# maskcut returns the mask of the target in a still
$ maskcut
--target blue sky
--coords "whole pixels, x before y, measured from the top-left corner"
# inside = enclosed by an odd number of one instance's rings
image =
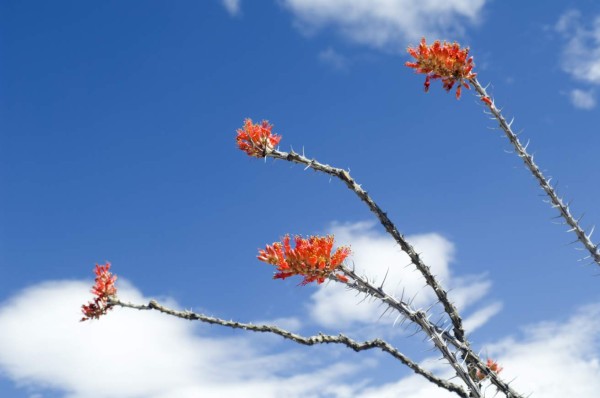
[[[560,182],[558,188],[588,229],[600,220],[598,105],[600,78],[600,8],[594,1],[527,3],[512,1],[465,0],[414,2],[400,0],[156,1],[143,2],[7,1],[0,2],[0,110],[0,184],[0,396],[37,398],[182,397],[260,396],[265,397],[447,397],[380,353],[350,353],[340,347],[299,347],[277,338],[188,323],[158,315],[117,309],[99,322],[78,323],[80,305],[90,298],[93,264],[110,261],[119,278],[121,297],[143,303],[153,297],[175,306],[239,321],[278,323],[303,334],[344,332],[357,338],[385,336],[401,350],[444,375],[425,343],[381,314],[380,308],[332,285],[297,287],[299,280],[271,281],[272,269],[256,260],[257,249],[287,234],[334,234],[341,243],[352,244],[354,265],[376,281],[391,269],[390,290],[397,292],[402,281],[424,306],[431,298],[364,205],[337,180],[279,161],[251,159],[235,148],[235,131],[246,117],[273,122],[282,150],[293,148],[325,163],[349,169],[422,253],[451,292],[469,323],[473,345],[502,362],[505,376],[522,392],[546,397],[585,396],[600,388],[600,283],[598,266],[590,265],[564,226],[552,224],[556,215],[475,96],[467,90],[458,102],[435,82],[427,95],[423,91],[423,77],[404,67],[406,47],[421,38],[455,40],[471,48],[479,78],[523,136],[544,172]]]

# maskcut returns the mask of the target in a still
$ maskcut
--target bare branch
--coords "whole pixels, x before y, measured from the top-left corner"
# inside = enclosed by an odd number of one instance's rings
[[[155,310],[165,314],[188,320],[195,320],[236,329],[241,329],[249,331],[274,334],[303,345],[310,346],[321,344],[342,344],[357,352],[378,348],[396,358],[416,373],[422,376],[439,387],[455,393],[462,398],[469,398],[468,394],[462,387],[434,375],[400,352],[390,344],[381,339],[375,339],[363,342],[358,342],[342,334],[335,336],[320,333],[314,336],[306,337],[299,335],[275,326],[267,325],[257,325],[225,320],[189,311],[178,311],[164,306],[153,300],[144,305],[129,303],[111,297],[109,305],[140,310]]]

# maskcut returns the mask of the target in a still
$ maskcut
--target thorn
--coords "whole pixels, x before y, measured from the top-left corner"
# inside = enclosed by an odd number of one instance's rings
[[[589,241],[595,229],[595,225],[594,224],[591,228],[591,229],[588,235],[587,234],[587,238]]]
[[[399,326],[402,327],[403,327],[405,322],[407,318],[403,317],[401,321]]]
[[[399,318],[400,320],[401,316],[400,313],[395,319],[393,323],[392,327],[395,327],[396,324]]]
[[[380,316],[378,320],[379,322],[381,319],[387,312],[391,307],[387,306],[389,307],[385,309],[385,310]]]
[[[387,269],[382,282],[379,289],[382,290],[387,277],[389,272],[389,266],[388,269]]]
[[[416,335],[416,334],[421,330],[417,328],[415,332],[408,336],[408,337],[412,337]]]

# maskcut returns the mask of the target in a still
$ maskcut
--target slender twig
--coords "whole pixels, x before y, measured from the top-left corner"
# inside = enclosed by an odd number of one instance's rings
[[[314,159],[309,159],[304,156],[294,152],[293,150],[288,153],[276,150],[267,153],[267,156],[305,165],[313,170],[322,172],[338,178],[344,182],[369,208],[377,217],[387,232],[391,235],[401,248],[409,257],[411,261],[421,273],[425,279],[427,284],[431,287],[451,320],[453,327],[454,334],[459,341],[466,343],[465,334],[462,324],[462,320],[456,308],[450,301],[446,292],[436,278],[431,272],[430,267],[423,262],[419,255],[400,232],[388,217],[386,213],[378,206],[368,194],[350,175],[348,171],[325,164],[320,163]]]
[[[550,184],[550,180],[545,177],[542,172],[533,160],[533,156],[526,151],[527,146],[523,146],[518,137],[511,128],[511,124],[507,122],[486,91],[481,85],[475,77],[469,80],[481,98],[486,98],[490,101],[486,103],[491,113],[497,121],[516,151],[517,155],[522,159],[526,166],[549,198],[553,207],[558,209],[562,217],[571,228],[568,232],[573,232],[577,235],[577,240],[582,243],[589,253],[594,262],[600,266],[600,253],[598,245],[594,245],[590,239],[591,232],[587,234],[570,212],[569,208],[569,204],[565,204],[556,192],[555,188]]]
[[[460,386],[438,377],[429,371],[423,368],[382,339],[375,339],[363,342],[358,342],[342,334],[335,336],[322,334],[306,337],[300,335],[272,325],[258,325],[225,320],[190,311],[179,311],[163,306],[153,299],[147,304],[143,305],[124,302],[118,299],[110,298],[109,305],[140,310],[155,310],[165,314],[188,320],[194,320],[236,329],[242,329],[250,331],[274,334],[303,345],[310,346],[320,344],[342,344],[357,352],[378,348],[399,360],[416,373],[422,376],[439,387],[455,393],[463,398],[469,398],[468,393]]]

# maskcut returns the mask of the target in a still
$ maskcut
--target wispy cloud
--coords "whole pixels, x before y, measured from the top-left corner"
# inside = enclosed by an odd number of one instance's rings
[[[600,329],[600,302],[580,309],[565,322],[546,322],[525,327],[523,336],[507,338],[495,344],[488,346],[489,354],[500,361],[505,369],[502,375],[507,380],[515,379],[513,386],[523,393],[533,392],[536,396],[553,398],[564,397],[577,397],[596,396],[600,390]]]
[[[559,19],[555,26],[555,30],[562,35],[566,42],[562,54],[562,68],[574,78],[580,81],[595,84],[600,84],[600,16],[595,17],[590,22],[586,21],[580,12],[576,10],[571,10],[564,13]]]
[[[410,264],[408,256],[402,252],[392,239],[374,229],[374,223],[361,223],[334,225],[329,232],[335,235],[337,243],[350,245],[353,253],[351,259],[357,272],[378,283],[382,283],[385,276],[385,288],[390,292],[409,300],[418,308],[428,307],[437,301],[431,289],[426,288],[425,280]],[[438,278],[446,288],[451,288],[450,297],[460,310],[465,310],[470,305],[486,295],[491,287],[491,282],[479,276],[467,276],[459,277],[453,276],[450,267],[454,254],[454,245],[439,234],[430,233],[407,237]],[[382,311],[377,302],[366,300],[357,305],[348,302],[354,297],[344,287],[336,284],[321,285],[317,292],[313,294],[309,308],[312,318],[319,324],[333,329],[347,327],[353,324],[371,324],[376,321],[386,328],[395,321],[394,317],[379,319]],[[474,322],[473,326],[480,326],[483,318],[481,313],[478,322]],[[486,321],[496,312],[488,311]],[[363,299],[359,297],[354,299],[356,304]]]
[[[227,11],[231,16],[239,16],[241,12],[241,0],[221,0],[221,2]]]
[[[596,396],[600,386],[600,303],[583,308],[569,319],[564,322],[546,322],[525,327],[523,336],[507,338],[497,343],[488,345],[483,353],[498,361],[504,368],[500,375],[505,381],[511,381],[511,386],[524,395],[540,396],[546,398],[583,397]],[[401,396],[405,398],[450,398],[455,396],[429,383],[415,374],[385,385],[364,389],[359,396],[363,398],[389,398]],[[484,382],[485,397],[496,397],[496,390]],[[440,367],[440,361],[435,358],[422,362],[425,367]],[[453,376],[447,372],[437,373],[449,377]]]
[[[345,70],[348,66],[348,62],[347,58],[330,47],[325,50],[321,51],[318,56],[319,60],[325,64],[329,65],[337,70]]]
[[[594,93],[591,89],[587,91],[579,89],[574,89],[569,93],[569,97],[573,106],[580,109],[589,110],[593,109],[596,105],[596,101]]]
[[[323,28],[331,27],[345,37],[355,42],[378,48],[395,51],[405,49],[407,45],[418,40],[423,36],[442,39],[449,35],[455,36],[464,34],[465,25],[479,23],[481,19],[481,11],[487,0],[429,0],[423,1],[401,0],[377,0],[365,1],[343,0],[282,0],[282,4],[295,15],[297,24],[305,33],[311,33]]]
[[[561,56],[561,68],[575,80],[592,85],[600,85],[600,16],[596,16],[590,20],[586,19],[579,10],[569,10],[562,14],[553,28],[562,36],[565,42]],[[592,90],[573,89],[569,94],[570,101],[576,108],[589,110],[596,106],[595,94]]]
[[[486,323],[495,315],[501,311],[503,306],[501,302],[495,302],[475,312],[465,319],[464,328],[470,333],[482,326]]]

